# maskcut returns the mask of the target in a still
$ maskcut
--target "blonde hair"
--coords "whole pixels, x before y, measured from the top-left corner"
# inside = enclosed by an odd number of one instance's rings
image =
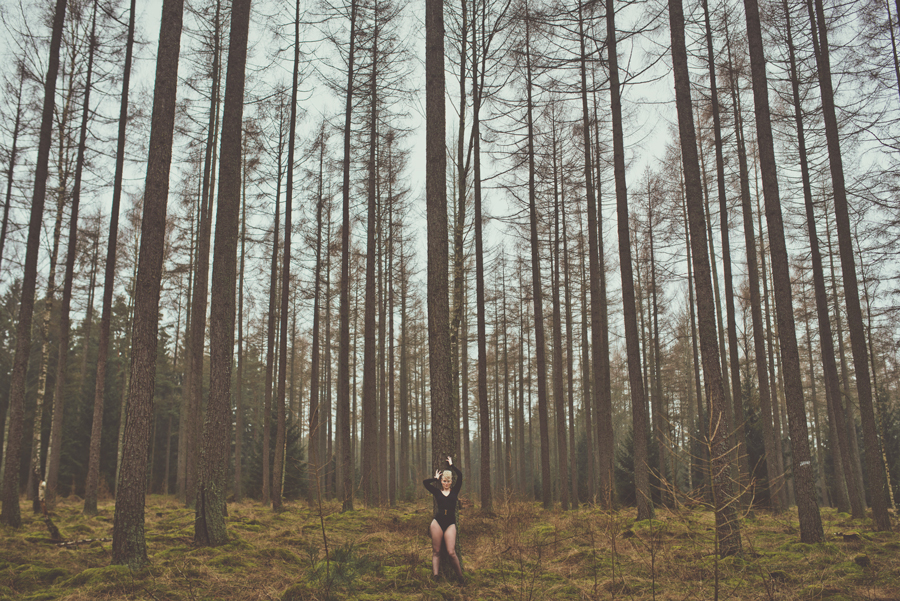
[[[442,473],[442,479],[445,478],[450,479],[452,482],[452,472],[449,470],[444,470]]]

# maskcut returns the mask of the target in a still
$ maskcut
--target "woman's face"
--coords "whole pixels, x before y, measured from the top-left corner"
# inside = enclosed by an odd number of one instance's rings
[[[443,488],[446,490],[450,488],[452,483],[452,478],[446,476],[442,476],[441,481]]]

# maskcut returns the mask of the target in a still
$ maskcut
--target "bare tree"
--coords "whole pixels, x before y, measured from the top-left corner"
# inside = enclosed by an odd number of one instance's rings
[[[194,542],[201,545],[220,545],[228,541],[225,520],[225,506],[227,490],[226,472],[231,418],[231,382],[234,342],[235,300],[238,230],[240,210],[242,135],[245,73],[251,0],[235,0],[232,5],[232,14],[222,124],[220,183],[217,210],[210,316],[210,391],[204,427],[202,451],[199,462]]]
[[[757,0],[744,0],[748,37],[761,172],[767,219],[776,303],[777,323],[781,349],[785,394],[791,434],[793,467],[802,542],[810,543],[823,541],[824,535],[818,505],[816,501],[802,389],[799,356],[793,314],[789,270],[778,184],[768,96],[767,80],[758,5]]]
[[[116,507],[113,531],[113,562],[138,568],[148,563],[144,533],[144,511],[148,449],[153,411],[158,325],[159,298],[175,111],[178,65],[183,15],[183,0],[163,0],[152,118],[142,223],[141,247],[137,269],[136,288],[142,292],[135,299],[129,394],[129,408],[124,435],[124,450],[119,483],[116,489]]]
[[[59,53],[66,10],[67,0],[57,0],[55,8],[47,71],[44,81],[44,94],[39,142],[32,199],[19,313],[16,332],[16,344],[12,371],[10,379],[9,410],[9,427],[5,438],[6,444],[4,476],[2,491],[2,510],[0,514],[0,522],[17,529],[21,524],[19,505],[19,465],[24,417],[25,380],[31,343],[31,324],[33,315],[37,270],[37,263],[48,172],[55,89],[59,65]]]

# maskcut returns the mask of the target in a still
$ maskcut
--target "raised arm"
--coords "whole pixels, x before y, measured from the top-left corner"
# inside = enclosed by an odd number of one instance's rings
[[[462,480],[463,478],[462,473],[456,466],[451,463],[449,467],[453,471],[456,476],[456,481],[453,487],[453,491],[459,491],[462,485]]]
[[[432,484],[439,482],[440,471],[439,470],[435,472],[435,477],[423,480],[423,485],[427,490],[433,494],[439,493],[440,491],[439,487]]]

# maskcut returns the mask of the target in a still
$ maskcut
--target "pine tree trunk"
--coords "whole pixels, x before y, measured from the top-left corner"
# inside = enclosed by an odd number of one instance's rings
[[[288,137],[287,180],[286,184],[284,240],[281,294],[279,360],[276,403],[277,414],[275,452],[272,485],[272,502],[273,510],[280,511],[282,507],[282,473],[284,464],[286,421],[287,348],[289,307],[291,246],[293,180],[297,111],[297,96],[300,42],[299,37],[299,0],[295,4],[295,25],[294,58],[292,73],[291,100]]]
[[[891,523],[887,508],[887,484],[881,460],[869,370],[868,355],[860,302],[847,198],[831,74],[829,44],[822,0],[815,0],[815,12],[811,0],[807,0],[813,32],[814,46],[818,46],[816,57],[824,118],[833,192],[833,198],[847,314],[856,379],[856,383],[865,448],[867,477],[871,493],[870,497],[876,531],[891,531]]]
[[[233,359],[238,228],[240,215],[241,163],[244,87],[251,0],[234,0],[232,6],[228,61],[222,123],[220,184],[218,197],[210,311],[210,392],[203,432],[203,440],[199,462],[194,544],[217,546],[228,541],[225,519],[229,438],[231,415],[231,380]]]
[[[48,62],[47,75],[44,81],[44,95],[37,160],[35,166],[35,177],[22,282],[21,298],[16,331],[16,343],[10,379],[9,400],[9,426],[6,437],[7,447],[3,457],[5,463],[0,522],[16,529],[22,524],[19,506],[19,464],[21,453],[21,440],[24,427],[24,411],[25,381],[32,336],[31,332],[37,271],[37,265],[46,189],[53,120],[55,87],[59,65],[59,52],[66,9],[67,0],[57,0],[55,10]]]
[[[735,296],[732,274],[731,252],[729,234],[729,213],[727,202],[721,120],[709,10],[707,0],[703,0],[706,35],[707,55],[709,66],[717,180],[717,188],[719,203],[725,294],[725,303],[731,388],[731,396],[733,405],[732,416],[733,429],[735,436],[734,447],[738,457],[739,481],[742,496],[749,501],[750,489],[749,455],[747,446],[741,382],[734,300]]]
[[[432,468],[438,468],[457,448],[454,435],[457,430],[451,387],[448,280],[447,267],[448,232],[446,186],[445,103],[443,3],[436,0],[426,0],[425,28],[426,146],[426,209],[428,258],[427,265],[429,365],[431,381],[432,433]]]
[[[487,358],[485,300],[483,223],[480,148],[480,124],[481,86],[477,80],[479,70],[476,39],[477,29],[474,25],[474,13],[473,9],[472,45],[473,51],[473,136],[474,156],[473,167],[475,246],[476,280],[476,332],[478,352],[477,363],[477,396],[479,403],[478,423],[480,444],[480,499],[482,511],[489,513],[493,512],[492,495],[492,487],[490,479],[490,441],[489,412],[487,402]],[[482,60],[481,76],[483,84],[484,70]]]
[[[553,124],[552,153],[554,189],[553,195],[554,205],[554,247],[551,254],[552,287],[553,353],[553,393],[555,408],[557,444],[558,458],[557,456],[558,473],[560,481],[560,499],[563,511],[568,510],[570,489],[569,478],[569,466],[570,458],[568,454],[565,402],[564,369],[562,342],[562,324],[559,289],[560,285],[560,250],[559,246],[560,230],[559,222],[560,204],[557,141],[554,120]],[[572,500],[577,508],[577,493]],[[569,426],[574,432],[574,422]]]
[[[87,128],[90,112],[89,102],[92,83],[95,40],[97,0],[95,0],[93,7],[91,31],[89,42],[88,63],[85,83],[82,116],[74,185],[73,189],[68,242],[60,319],[59,346],[53,401],[50,436],[48,445],[46,463],[46,502],[48,506],[53,507],[55,500],[61,452],[63,412],[70,336],[70,311],[78,231],[77,227],[80,201],[81,184],[86,144]]]
[[[211,235],[216,161],[216,142],[218,133],[220,81],[219,57],[221,52],[220,35],[220,21],[221,0],[217,0],[213,32],[213,46],[210,105],[201,193],[201,213],[199,230],[197,263],[192,302],[191,331],[189,339],[189,364],[186,384],[188,389],[186,421],[183,425],[183,446],[179,446],[180,455],[179,467],[183,466],[183,489],[179,489],[179,495],[183,497],[188,508],[193,507],[196,497],[198,465],[203,415],[202,385],[207,318],[207,303],[209,284],[210,241]]]
[[[596,409],[597,441],[599,456],[599,498],[601,508],[610,509],[614,501],[613,460],[614,447],[608,359],[608,344],[604,345],[606,306],[604,292],[601,288],[605,281],[602,242],[598,242],[598,232],[602,231],[597,209],[591,152],[590,127],[587,94],[586,56],[583,7],[583,3],[579,1],[579,28],[582,123],[585,161],[584,172],[587,197],[589,272],[590,289],[592,366],[595,380],[591,395],[585,394],[585,403],[593,404]],[[593,157],[598,163],[600,157]]]
[[[238,274],[237,335],[237,364],[235,402],[234,470],[234,484],[233,493],[235,502],[240,503],[242,499],[242,482],[243,474],[242,465],[243,455],[244,413],[244,399],[243,395],[244,379],[244,334],[243,319],[246,240],[247,187],[248,171],[245,151],[244,156],[242,187],[243,196],[241,208],[240,259]]]
[[[730,425],[727,420],[719,350],[716,338],[713,291],[706,235],[700,167],[691,104],[691,94],[685,36],[684,14],[681,0],[669,0],[669,10],[673,65],[682,159],[698,312],[701,351],[710,409],[709,424],[709,438],[712,478],[712,491],[716,522],[717,551],[722,557],[741,553],[740,529],[734,504],[733,484],[729,467],[733,456],[729,448]]]
[[[627,358],[632,407],[632,420],[636,498],[639,520],[651,519],[653,515],[649,477],[647,441],[648,419],[645,402],[645,389],[641,374],[641,367],[629,225],[627,192],[625,174],[624,140],[617,55],[615,19],[615,0],[607,0],[607,41],[610,78],[610,91],[613,133],[613,156],[617,206],[620,263]]]
[[[136,298],[131,357],[130,406],[124,439],[124,454],[119,484],[116,490],[116,508],[113,531],[113,564],[126,564],[133,568],[140,568],[148,562],[144,534],[144,506],[146,483],[147,449],[153,411],[153,399],[158,331],[159,295],[161,278],[166,211],[175,111],[178,60],[182,26],[183,0],[164,0],[163,4],[157,65],[143,213],[141,243],[136,286],[141,292]]]
[[[793,468],[802,542],[811,543],[823,541],[824,535],[818,505],[815,498],[805,410],[803,400],[799,358],[793,314],[788,260],[778,187],[774,146],[769,110],[767,81],[757,0],[744,0],[745,6],[761,168],[773,269],[773,281],[783,364],[782,368],[791,435]]]
[[[840,390],[824,276],[824,272],[817,231],[807,156],[805,131],[789,8],[785,0],[782,5],[785,11],[787,40],[790,62],[790,76],[806,215],[813,275],[813,283],[817,312],[819,335],[829,416],[833,425],[846,423],[842,403],[834,404],[833,399],[839,398]],[[834,477],[843,481],[836,486],[842,492],[838,495],[840,511],[850,510],[855,519],[860,519],[864,514],[864,505],[859,488],[854,485],[856,481],[850,455],[846,428],[835,428],[832,449],[835,468]]]
[[[531,19],[526,3],[525,14],[526,36],[525,58],[526,62],[526,96],[527,149],[529,176],[528,192],[529,198],[530,244],[531,258],[532,294],[534,312],[535,338],[538,384],[538,409],[540,432],[541,456],[542,502],[545,509],[550,509],[553,505],[552,481],[550,451],[548,393],[547,389],[546,374],[545,342],[540,255],[537,230],[534,133],[533,129],[532,68],[530,42]],[[567,482],[562,486],[561,501],[565,500],[563,506],[567,510]],[[559,478],[564,478],[562,473]]]
[[[129,15],[128,33],[120,108],[116,163],[110,221],[98,349],[98,356],[96,372],[91,437],[85,493],[84,511],[85,515],[95,515],[97,511],[97,498],[99,478],[100,445],[101,439],[106,372],[108,362],[110,329],[118,237],[118,222],[124,170],[125,138],[128,115],[128,100],[134,39],[136,0],[132,0]],[[181,20],[179,9],[178,24]],[[168,93],[175,94],[174,88]],[[174,59],[177,61],[177,50]]]
[[[350,216],[350,155],[351,120],[353,103],[352,94],[354,78],[355,45],[356,39],[357,0],[350,0],[351,4],[349,49],[345,112],[342,202],[340,303],[339,307],[340,319],[337,408],[340,421],[337,430],[341,439],[343,486],[342,511],[353,510],[353,490],[352,470],[353,460],[351,442],[350,397],[350,307],[349,299],[350,279],[350,230],[352,226]]]

